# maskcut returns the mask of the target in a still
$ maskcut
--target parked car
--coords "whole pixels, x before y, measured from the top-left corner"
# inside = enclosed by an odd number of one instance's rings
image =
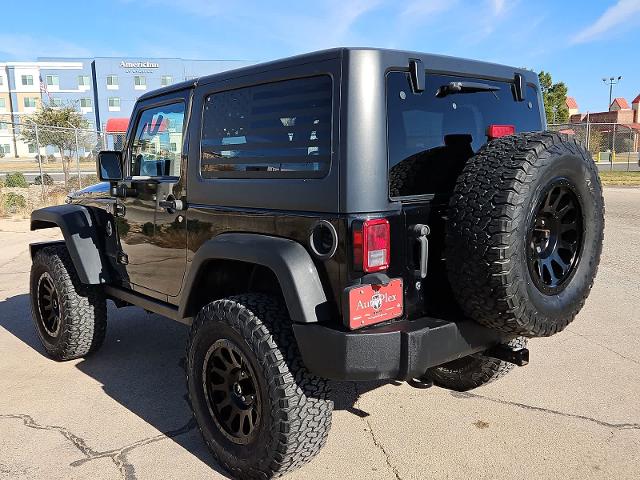
[[[123,151],[103,151],[98,155],[99,192],[72,197],[69,204],[33,211],[31,229],[59,226],[65,241],[32,244],[31,297],[35,327],[48,354],[64,361],[94,353],[104,341],[107,324],[106,298],[120,307],[135,305],[191,326],[186,363],[188,393],[193,413],[207,445],[220,464],[237,478],[268,478],[284,474],[310,461],[327,441],[333,407],[328,380],[406,380],[419,387],[435,384],[454,390],[469,390],[501,377],[514,366],[528,363],[527,338],[555,335],[573,321],[589,294],[600,258],[603,234],[603,198],[597,170],[589,153],[573,137],[546,131],[541,91],[536,73],[518,68],[415,52],[342,48],[308,54],[183,82],[141,95],[135,106]]]

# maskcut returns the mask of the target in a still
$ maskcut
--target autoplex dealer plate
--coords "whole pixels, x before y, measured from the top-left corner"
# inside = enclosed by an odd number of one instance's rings
[[[388,285],[363,285],[349,289],[349,328],[356,329],[369,325],[386,321],[401,316],[403,312],[403,284],[402,279],[392,279]]]

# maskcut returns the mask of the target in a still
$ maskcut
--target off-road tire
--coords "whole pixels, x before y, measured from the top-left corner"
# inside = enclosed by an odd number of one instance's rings
[[[446,253],[448,276],[457,301],[466,315],[485,326],[511,334],[532,337],[552,335],[564,329],[582,308],[593,284],[601,254],[604,228],[604,203],[601,184],[596,167],[588,151],[573,138],[552,131],[512,135],[491,141],[468,161],[458,179],[450,201],[446,231]],[[554,186],[560,184],[571,191],[581,210],[581,247],[565,281],[552,292],[541,291],[531,270],[529,233],[536,218],[536,208]]]
[[[473,389],[494,381],[504,376],[512,370],[516,365],[493,358],[475,354],[452,361],[440,366],[428,369],[424,377],[432,381],[434,384],[446,389],[463,392]],[[527,339],[523,337],[518,337],[507,343],[508,345],[517,348],[525,348],[527,344]]]
[[[192,326],[187,349],[187,386],[193,413],[206,444],[216,459],[236,478],[270,478],[279,476],[300,467],[311,460],[325,444],[331,424],[333,404],[329,397],[328,381],[310,374],[303,365],[286,309],[278,299],[262,294],[245,294],[211,302],[200,310]],[[242,446],[232,442],[217,424],[206,398],[203,372],[207,349],[221,340],[232,341],[240,350],[256,374],[256,389],[262,398],[261,419],[254,439]]]
[[[107,320],[106,300],[101,287],[81,283],[66,247],[62,245],[41,248],[34,256],[31,269],[30,288],[32,315],[36,331],[48,355],[57,360],[69,360],[85,356],[99,349],[105,339]],[[38,303],[38,285],[44,275],[48,276],[56,290],[59,307],[59,327],[55,335],[50,335],[45,328]]]

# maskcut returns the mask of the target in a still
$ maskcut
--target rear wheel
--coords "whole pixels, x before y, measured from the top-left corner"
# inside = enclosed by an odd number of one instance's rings
[[[531,337],[552,335],[562,330],[573,320],[584,304],[594,281],[602,249],[604,222],[604,204],[598,172],[588,152],[573,139],[550,131],[507,136],[490,142],[467,162],[451,197],[446,232],[446,254],[449,279],[459,304],[467,316],[484,325],[511,334]]]
[[[56,360],[67,360],[82,357],[98,349],[102,344],[105,337],[107,317],[105,297],[100,287],[81,283],[65,246],[51,246],[39,250],[34,256],[31,271],[30,287],[32,314],[37,333],[47,353]]]
[[[480,354],[476,354],[461,358],[440,366],[429,369],[426,373],[424,377],[430,380],[435,384],[441,387],[457,391],[465,391],[473,389],[494,381],[504,376],[514,368],[514,364],[506,362],[493,358],[484,356]],[[507,343],[514,348],[525,348],[527,344],[526,338],[519,337]]]
[[[262,294],[247,294],[213,302],[203,307],[193,324],[187,352],[187,385],[193,412],[206,444],[219,462],[237,478],[271,478],[298,468],[312,459],[325,443],[330,428],[333,403],[329,398],[328,382],[309,373],[302,363],[286,310],[279,300]]]

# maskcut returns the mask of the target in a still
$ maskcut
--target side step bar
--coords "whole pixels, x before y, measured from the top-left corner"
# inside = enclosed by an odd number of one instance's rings
[[[187,325],[191,325],[192,321],[192,317],[183,318],[179,316],[178,307],[172,305],[142,294],[135,292],[110,285],[104,285],[104,291],[109,298],[114,298],[142,308],[146,310],[160,315]]]

